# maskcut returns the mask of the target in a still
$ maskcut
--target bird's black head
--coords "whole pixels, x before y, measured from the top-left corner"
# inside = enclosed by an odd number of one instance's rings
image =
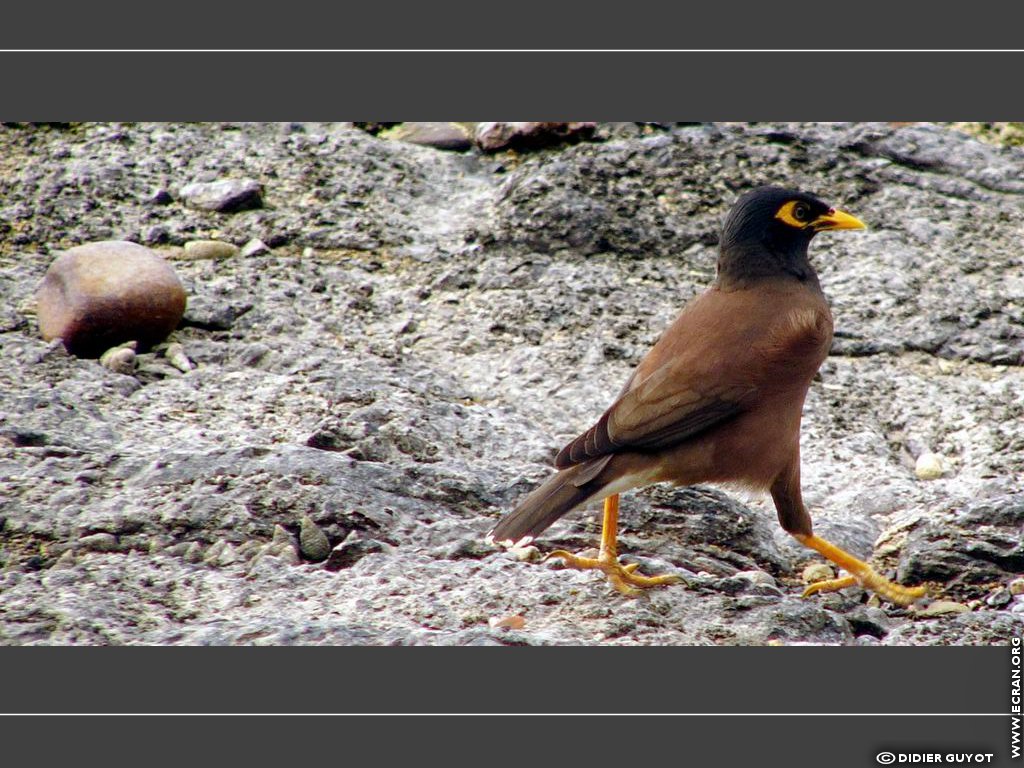
[[[718,280],[725,283],[745,283],[759,278],[789,275],[801,280],[817,280],[807,256],[808,245],[815,234],[822,231],[840,229],[862,229],[866,225],[849,214],[835,209],[813,196],[803,192],[765,185],[746,193],[734,204],[723,225],[718,266]]]

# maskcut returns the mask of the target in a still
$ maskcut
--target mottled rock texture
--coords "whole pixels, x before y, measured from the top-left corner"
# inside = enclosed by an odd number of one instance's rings
[[[523,152],[454,153],[375,136],[348,124],[85,125],[0,128],[0,643],[392,643],[499,644],[1002,643],[1024,628],[1024,600],[1008,588],[1022,570],[1019,550],[1024,464],[1024,150],[993,146],[941,126],[875,124],[597,125],[590,141]],[[740,192],[767,181],[801,187],[849,210],[870,224],[867,233],[817,237],[811,251],[835,314],[836,342],[806,402],[802,444],[804,493],[819,532],[902,578],[928,581],[936,594],[970,610],[927,616],[874,603],[860,590],[802,600],[801,571],[814,557],[779,530],[770,501],[725,490],[650,488],[624,496],[622,551],[650,571],[677,571],[685,582],[632,600],[612,593],[602,579],[492,548],[481,540],[498,516],[548,473],[555,451],[595,419],[682,304],[712,280],[720,220]],[[172,340],[194,367],[169,363],[169,348],[138,353],[134,374],[120,374],[46,344],[30,311],[35,290],[58,249],[103,239],[154,242],[171,257],[191,302]],[[174,192],[195,179],[250,178],[263,186],[263,207],[227,213],[186,206]],[[542,550],[595,546],[599,520],[590,509],[568,516],[534,542]],[[213,239],[241,246],[258,238],[268,249],[224,259],[179,259],[184,242]],[[299,556],[301,528],[321,531],[331,552],[321,562]],[[914,472],[924,453],[942,456],[943,474],[924,482]],[[519,628],[491,627],[492,617],[522,616]]]

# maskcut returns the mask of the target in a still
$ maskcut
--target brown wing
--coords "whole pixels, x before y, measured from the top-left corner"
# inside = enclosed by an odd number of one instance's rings
[[[669,362],[620,398],[602,416],[595,425],[562,449],[555,461],[556,467],[562,468],[626,449],[653,450],[679,443],[741,412],[744,402],[756,394],[756,387],[739,384],[701,388],[701,382],[688,381],[687,371]]]
[[[711,289],[686,308],[639,365],[619,397],[591,428],[564,447],[554,463],[560,469],[623,450],[655,450],[678,444],[741,413],[751,403],[756,402],[760,391],[772,387],[784,357],[790,357],[793,345],[801,346],[801,339],[811,331],[819,302],[816,296],[809,296],[811,327],[788,320],[794,309],[794,297],[787,291],[777,297],[772,291],[723,293]]]

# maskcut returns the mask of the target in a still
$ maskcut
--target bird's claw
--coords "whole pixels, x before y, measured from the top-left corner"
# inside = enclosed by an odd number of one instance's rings
[[[562,560],[567,567],[579,570],[602,570],[612,587],[622,594],[629,596],[637,596],[644,589],[676,583],[682,580],[676,575],[645,576],[636,572],[640,566],[636,563],[624,565],[619,563],[616,554],[607,551],[601,552],[597,558],[582,557],[563,550],[555,550],[548,554],[543,560],[554,558]]]
[[[896,605],[907,607],[926,595],[925,587],[907,587],[893,582],[868,569],[865,573],[820,581],[809,585],[801,595],[805,598],[817,593],[837,591],[852,586],[860,586],[875,593],[880,597]]]

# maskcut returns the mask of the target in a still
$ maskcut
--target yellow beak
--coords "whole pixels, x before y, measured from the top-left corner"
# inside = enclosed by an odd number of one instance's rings
[[[866,225],[860,220],[850,214],[840,210],[835,209],[831,209],[826,213],[814,220],[810,225],[816,232],[831,230],[854,229],[867,229]]]

